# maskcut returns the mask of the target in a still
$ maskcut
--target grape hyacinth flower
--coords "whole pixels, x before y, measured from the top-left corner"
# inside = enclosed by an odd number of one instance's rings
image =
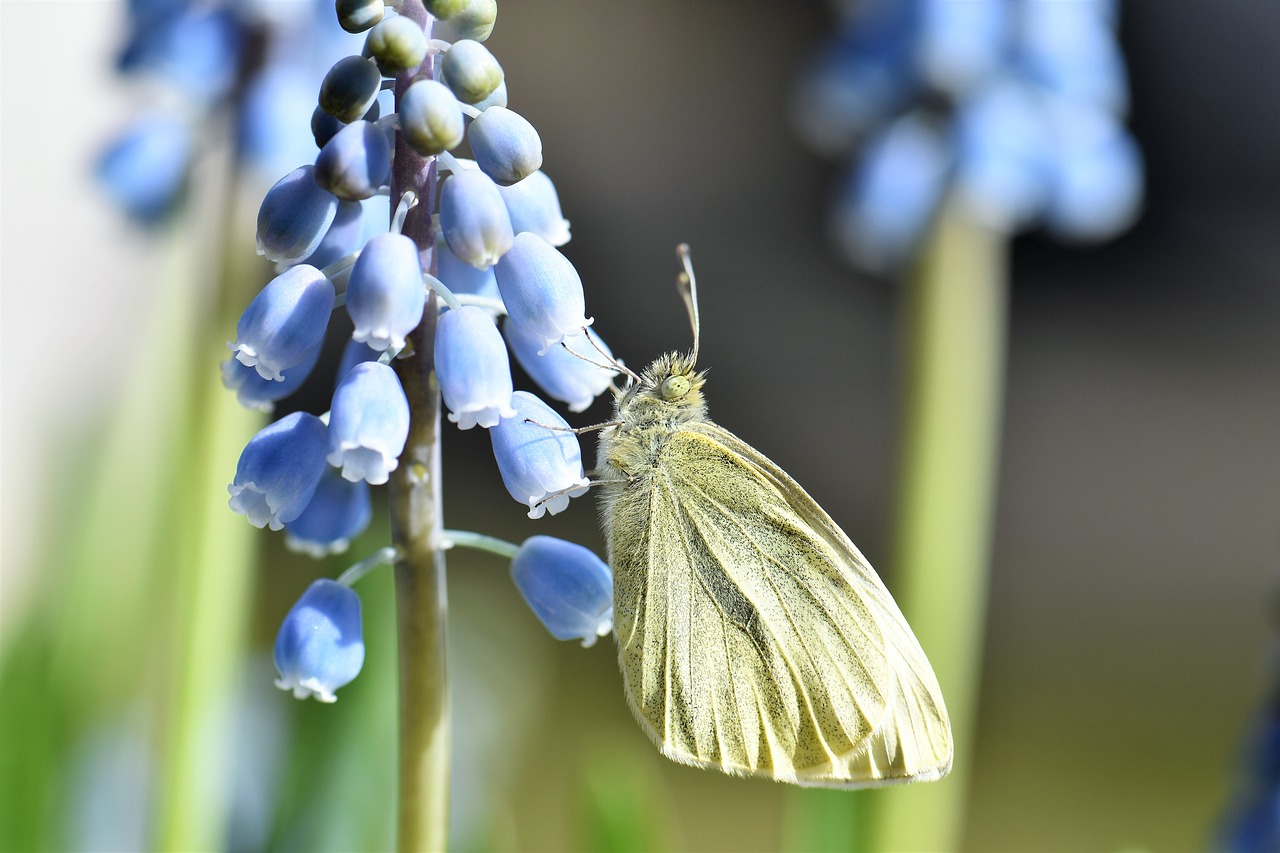
[[[405,346],[405,338],[420,323],[426,300],[421,263],[416,244],[403,234],[387,233],[370,238],[353,268],[347,287],[347,309],[355,326],[353,339],[380,351],[390,347],[400,349]]]
[[[512,395],[512,404],[516,410],[515,416],[503,419],[489,431],[494,453],[505,486],[515,501],[530,506],[529,517],[536,519],[548,512],[554,516],[568,507],[570,499],[585,494],[590,484],[583,471],[579,441],[563,418],[533,394],[519,390]]]
[[[515,584],[530,607],[552,635],[559,640],[581,639],[583,647],[589,647],[612,630],[612,574],[608,566],[591,551],[583,546],[549,536],[535,536],[525,540],[511,562],[510,571]]]
[[[511,221],[514,233],[531,232],[539,235],[553,246],[560,247],[570,240],[570,222],[563,217],[557,192],[551,179],[539,169],[516,183],[499,187]]]
[[[286,546],[317,558],[345,552],[351,541],[368,527],[372,517],[372,506],[369,485],[363,480],[352,482],[343,477],[333,467],[326,467],[314,494],[304,510],[296,519],[285,524]]]
[[[190,130],[184,122],[166,115],[157,114],[144,117],[130,127],[102,153],[97,164],[97,178],[111,198],[133,217],[147,224],[158,222],[174,210],[181,200],[186,186],[192,143]]]
[[[366,480],[374,486],[386,483],[391,472],[395,470],[407,439],[410,413],[407,399],[394,372],[389,366],[376,362],[365,362],[355,366],[341,381],[334,393],[328,435],[328,463],[341,469],[343,477],[351,481]]]
[[[275,262],[288,264],[302,260],[316,250],[337,214],[339,201],[336,196],[319,186],[315,179],[315,166],[305,165],[285,176],[268,191],[260,207],[257,223],[258,253]]]
[[[555,346],[540,354],[541,340],[524,332],[520,326],[508,323],[504,331],[518,363],[548,396],[566,403],[571,412],[584,412],[599,395],[609,388],[618,371],[605,365],[612,361],[612,354],[606,344],[590,329],[585,333],[567,337],[561,346]]]
[[[540,236],[531,232],[523,232],[514,239],[511,249],[501,258],[495,269],[499,290],[506,305],[511,324],[521,328],[521,332],[542,342],[538,354],[544,354],[549,348],[582,331],[594,321],[585,317],[585,301],[581,279],[570,261]]]
[[[468,137],[476,163],[500,187],[513,185],[532,175],[542,165],[542,143],[533,125],[520,115],[504,107],[493,106],[485,110],[471,122]]]
[[[479,171],[466,170],[452,175],[444,182],[440,198],[440,219],[442,232],[452,252],[461,260],[479,269],[486,269],[492,266],[513,247],[513,233],[510,217],[497,186],[490,177]]]
[[[275,681],[278,688],[292,691],[296,698],[314,697],[319,701],[329,703],[336,701],[334,691],[350,682],[358,675],[364,660],[360,599],[353,589],[331,580],[319,579],[310,586],[285,617],[275,641],[274,658],[280,677]]]
[[[302,363],[307,355],[321,346],[335,298],[332,282],[316,268],[307,264],[300,264],[290,268],[272,280],[250,304],[242,316],[237,327],[237,340],[229,345],[238,361],[249,367],[254,367],[265,380],[281,381],[284,377],[282,372]]]
[[[325,452],[329,441],[328,430],[318,417],[296,411],[259,431],[242,451],[233,482],[227,487],[231,497],[229,504],[234,511],[246,515],[253,525],[277,530],[300,515],[312,498],[324,470]]]
[[[224,386],[236,393],[238,402],[247,408],[265,412],[272,412],[275,403],[288,397],[300,388],[315,367],[322,349],[322,340],[315,348],[306,353],[298,364],[288,369],[286,374],[278,381],[263,378],[256,367],[247,366],[232,357],[222,363],[222,379]]]
[[[385,131],[370,121],[358,120],[342,128],[327,141],[316,159],[314,177],[318,185],[342,200],[357,201],[372,197],[388,181],[391,163],[391,150]]]
[[[438,321],[435,345],[435,363],[445,403],[450,410],[449,419],[461,429],[469,429],[477,425],[487,428],[495,426],[501,419],[513,417],[516,413],[511,404],[513,386],[507,353],[502,337],[489,314],[478,307],[463,306],[446,312]]]

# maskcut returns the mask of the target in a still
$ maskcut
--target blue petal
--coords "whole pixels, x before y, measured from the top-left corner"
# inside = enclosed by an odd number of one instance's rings
[[[523,333],[541,340],[540,352],[544,353],[552,346],[586,328],[592,321],[586,318],[582,282],[576,270],[568,259],[540,236],[531,232],[523,232],[515,237],[511,248],[498,263],[495,269],[499,289],[509,314],[510,322],[522,328]]]
[[[527,392],[517,391],[511,397],[517,415],[502,420],[489,431],[496,460],[506,488],[515,500],[530,507],[529,518],[541,518],[545,512],[556,514],[567,508],[570,498],[586,494],[589,484],[583,470],[579,441],[564,419],[537,397]]]
[[[612,576],[609,567],[590,550],[574,543],[547,536],[533,536],[523,543],[511,563],[511,575],[517,587],[534,613],[558,640],[582,639],[584,646],[589,646],[612,629]]]
[[[352,269],[347,288],[347,309],[355,326],[353,338],[381,351],[389,347],[404,348],[406,336],[421,322],[426,300],[426,291],[418,248],[412,239],[401,234],[383,233],[369,240]]]
[[[335,298],[333,285],[319,270],[308,264],[300,264],[290,268],[270,281],[248,306],[238,322],[236,342],[232,346],[237,359],[247,366],[255,367],[265,379],[280,381],[283,377],[282,372],[301,363],[306,356],[323,342]]]
[[[258,253],[273,261],[281,263],[294,263],[314,252],[337,214],[338,198],[315,183],[315,166],[307,165],[295,170],[280,180],[268,191],[259,210],[257,221]]]
[[[360,599],[354,591],[332,580],[320,579],[312,584],[284,618],[274,646],[275,663],[280,676],[275,685],[283,689],[292,691],[297,699],[312,696],[323,702],[335,702],[333,691],[349,683],[359,674],[364,659]]]
[[[284,524],[297,518],[311,500],[324,469],[328,430],[318,417],[296,411],[259,431],[248,443],[240,456],[234,480],[227,488],[231,496],[229,504],[233,510],[246,515],[255,526],[279,530]]]
[[[377,362],[365,362],[355,366],[340,382],[334,394],[330,413],[328,462],[341,470],[344,478],[353,481],[364,479],[374,486],[387,482],[390,472],[395,470],[407,439],[409,424],[409,409],[407,399],[393,369]]]
[[[311,500],[304,511],[293,521],[285,525],[286,545],[293,550],[300,551],[317,558],[346,551],[351,540],[366,529],[372,517],[372,509],[369,485],[363,481],[351,482],[341,476],[334,468],[327,466]]]
[[[504,332],[517,361],[535,382],[551,397],[567,403],[570,411],[581,412],[588,408],[598,395],[605,391],[618,371],[601,367],[611,356],[611,351],[592,330],[587,330],[590,337],[608,356],[602,355],[583,334],[567,337],[563,346],[553,346],[540,356],[541,340],[524,332],[517,324],[507,323]]]
[[[495,183],[483,172],[467,170],[452,175],[443,182],[440,200],[440,218],[441,228],[448,245],[458,258],[479,269],[488,269],[511,248],[513,241],[512,225],[506,207]]]
[[[535,172],[542,165],[542,142],[533,125],[520,115],[504,107],[495,106],[486,110],[471,122],[468,131],[468,139],[475,159],[481,170],[502,187],[517,183]]]
[[[465,430],[477,425],[487,428],[496,425],[501,418],[516,415],[511,403],[513,387],[506,348],[491,316],[479,307],[465,306],[445,312],[439,319],[435,343],[435,364],[444,400],[450,411],[449,419]]]
[[[543,171],[536,171],[517,183],[499,188],[510,217],[514,232],[519,233],[528,231],[540,235],[553,246],[560,247],[570,240],[570,222],[563,217],[557,192],[550,178]]]

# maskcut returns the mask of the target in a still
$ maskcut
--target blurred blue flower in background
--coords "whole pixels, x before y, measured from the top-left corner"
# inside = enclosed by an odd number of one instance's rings
[[[949,192],[978,224],[1009,235],[1042,223],[1054,236],[1069,241],[1100,241],[1114,236],[1134,222],[1141,206],[1143,163],[1136,145],[1122,123],[1127,109],[1127,77],[1115,36],[1116,12],[1114,0],[975,0],[872,0],[838,3],[838,30],[803,69],[792,104],[796,129],[814,150],[849,163],[832,201],[831,227],[835,241],[852,262],[875,271],[891,271],[911,258]]]

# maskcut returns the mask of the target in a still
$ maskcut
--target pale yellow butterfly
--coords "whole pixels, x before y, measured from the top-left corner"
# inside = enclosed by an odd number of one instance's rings
[[[614,576],[615,631],[628,701],[642,728],[668,758],[691,765],[809,786],[855,788],[940,779],[950,770],[953,749],[950,725],[938,683],[924,652],[887,589],[850,539],[793,479],[761,453],[708,418],[702,391],[706,374],[696,372],[699,325],[695,282],[686,246],[681,246],[681,286],[695,336],[692,353],[662,355],[617,394],[615,419],[600,432],[598,477],[602,491],[602,523]]]

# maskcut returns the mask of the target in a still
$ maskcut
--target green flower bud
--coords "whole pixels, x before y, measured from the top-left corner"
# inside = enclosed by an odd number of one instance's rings
[[[428,13],[438,19],[447,19],[455,16],[464,11],[467,5],[467,0],[425,0],[424,6]]]
[[[359,56],[348,56],[338,61],[326,75],[321,85],[318,99],[321,109],[344,124],[361,119],[375,102],[381,87],[382,77],[375,63]]]
[[[382,20],[385,11],[383,0],[336,0],[335,6],[338,20],[342,28],[350,33],[358,33],[366,31]]]
[[[366,42],[366,49],[375,60],[383,74],[391,76],[400,71],[417,68],[425,59],[427,51],[427,40],[424,32],[415,22],[406,17],[397,15],[385,18],[371,30]]]
[[[411,85],[403,94],[399,108],[400,129],[406,141],[415,151],[424,156],[431,156],[456,147],[464,139],[464,122],[459,102],[444,84],[433,80],[419,80]]]
[[[496,20],[497,10],[496,0],[466,0],[465,8],[457,14],[448,17],[447,23],[460,39],[471,39],[481,42],[487,39],[492,32]]]
[[[503,82],[504,76],[501,66],[489,51],[477,41],[465,39],[455,43],[444,56],[441,66],[441,79],[461,101],[471,104],[484,100]]]

